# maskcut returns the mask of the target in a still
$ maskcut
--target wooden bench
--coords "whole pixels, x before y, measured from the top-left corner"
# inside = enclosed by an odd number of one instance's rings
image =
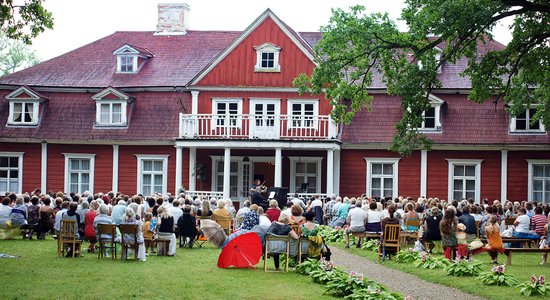
[[[353,232],[350,234],[354,237],[359,239],[357,245],[357,247],[360,247],[362,242],[363,237],[364,238],[367,239],[380,239],[381,233],[371,232]]]
[[[538,239],[514,238],[516,237],[502,237],[502,242],[505,243],[523,243],[523,247],[526,248],[531,248],[534,244],[534,246],[538,245]],[[487,243],[487,239],[485,238],[481,238],[481,240],[483,243]]]
[[[504,254],[507,256],[507,265],[512,265],[512,253],[514,252],[533,253],[546,253],[550,252],[550,248],[541,249],[537,248],[505,248]]]

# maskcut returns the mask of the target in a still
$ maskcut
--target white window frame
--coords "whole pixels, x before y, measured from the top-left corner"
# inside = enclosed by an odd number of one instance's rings
[[[296,163],[298,162],[313,163],[317,163],[316,186],[316,191],[313,193],[321,193],[321,189],[322,163],[322,157],[289,157],[290,163],[290,175],[289,188],[293,188],[295,183],[297,174],[296,173]],[[290,193],[294,193],[296,191],[289,191]]]
[[[74,159],[83,160],[90,160],[89,181],[89,190],[90,194],[94,194],[94,184],[95,176],[94,178],[95,168],[95,154],[68,153],[62,153],[65,157],[64,180],[64,190],[67,192],[73,192],[81,194],[85,191],[71,191],[70,186],[70,176],[69,172],[70,160]],[[81,185],[80,176],[79,174],[79,185],[78,189],[81,189],[80,183]]]
[[[280,98],[250,98],[249,113],[250,111],[250,132],[251,136],[265,137],[269,137],[278,138],[280,130]],[[274,115],[270,116],[262,115],[256,115],[256,111],[255,108],[256,104],[274,104]],[[270,127],[265,125],[261,126],[256,126],[256,122],[257,118],[264,118],[267,117],[271,117],[274,125],[273,128],[273,132],[258,132],[259,127],[264,129]]]
[[[287,99],[287,116],[288,114],[287,127],[290,128],[302,128],[315,129],[318,127],[319,105],[319,99]],[[304,106],[306,104],[313,104],[313,112],[311,124],[310,126],[305,126],[304,111],[305,113]],[[294,117],[293,112],[293,104],[301,104],[301,115],[302,119],[300,121],[300,125],[295,127],[293,120]]]
[[[366,193],[368,196],[372,196],[372,188],[371,184],[372,178],[372,164],[393,164],[393,174],[391,177],[393,180],[393,185],[392,198],[398,197],[399,187],[398,181],[399,177],[398,167],[400,158],[378,158],[364,157],[367,165],[366,168]],[[382,178],[390,178],[389,176]],[[383,186],[382,189],[383,192]]]
[[[218,192],[223,192],[223,188],[221,191],[217,190],[218,185],[220,184],[218,181],[218,176],[222,174],[222,179],[225,172],[218,170],[218,165],[220,162],[224,163],[224,158],[220,157],[211,156],[212,162],[212,173],[211,177],[212,179],[212,190]],[[244,189],[240,186],[242,181],[242,170],[243,166],[242,157],[231,157],[230,163],[237,163],[237,170],[233,172],[230,169],[230,176],[237,176],[237,198],[242,196],[238,194]],[[253,165],[252,163],[251,170],[252,170]],[[223,184],[223,178],[221,183]],[[232,195],[229,196],[233,197]]]
[[[260,72],[280,72],[281,68],[279,62],[279,56],[281,48],[274,45],[270,43],[265,43],[261,45],[254,47],[257,55],[256,59],[256,63],[253,71]],[[262,67],[262,53],[273,53],[274,58],[273,59],[273,67]]]
[[[1,191],[0,189],[0,194],[4,194],[6,192],[15,192],[19,194],[23,193],[22,192],[22,188],[23,170],[23,158],[24,152],[0,152],[0,157],[14,157],[18,158],[18,190],[16,191]],[[8,187],[9,185],[9,180],[8,182]],[[8,176],[9,178],[9,173]]]
[[[212,129],[225,128],[241,128],[242,124],[242,114],[243,98],[212,98],[212,122],[211,127]],[[237,103],[237,114],[235,120],[235,125],[231,125],[225,124],[225,120],[223,125],[218,125],[218,119],[224,119],[225,115],[220,117],[217,112],[219,103],[226,103],[226,112],[230,103]]]
[[[10,100],[9,103],[9,110],[8,125],[21,126],[33,126],[38,125],[39,109],[39,100]],[[33,106],[33,110],[32,117],[33,121],[29,122],[23,122],[25,121],[18,122],[14,121],[14,108],[15,104],[21,104],[23,109],[26,103],[27,104],[32,104]],[[24,112],[22,110],[22,121]]]
[[[122,126],[127,126],[127,100],[96,100],[96,126],[107,126],[107,127],[111,126],[115,127]],[[121,104],[121,123],[112,123],[113,113],[113,104]],[[106,124],[101,122],[101,105],[109,105],[109,120]]]
[[[531,202],[532,201],[534,201],[533,196],[533,179],[534,181],[533,174],[533,165],[550,165],[550,160],[529,159],[527,160],[528,164],[528,195],[527,200]],[[550,202],[546,202],[546,203],[550,203]]]
[[[166,194],[168,189],[167,185],[168,181],[168,161],[169,155],[162,155],[140,154],[136,154],[137,162],[137,194],[143,194],[142,180],[143,170],[142,166],[144,160],[157,160],[163,162],[163,187],[162,194]],[[149,195],[143,195],[146,196],[151,196]]]
[[[537,121],[539,122],[539,129],[529,129],[529,127],[531,120],[526,108],[525,114],[526,120],[526,129],[516,129],[517,117],[515,116],[510,115],[510,125],[509,127],[510,133],[531,134],[545,134],[546,130],[541,120]],[[537,105],[531,105],[528,109],[532,109],[537,107]]]
[[[120,54],[118,55],[117,56],[117,73],[128,74],[132,74],[137,73],[138,69],[138,55],[132,54]],[[123,59],[125,59],[128,58],[132,59],[132,70],[128,71],[123,71],[122,68]]]
[[[436,54],[435,52],[434,56],[436,63],[439,63],[443,54],[443,49],[442,49],[438,47],[434,47],[434,49],[436,50]],[[418,59],[417,64],[420,69],[424,68],[421,60],[419,60]],[[442,65],[439,65],[438,69],[437,70],[437,74],[441,74],[442,70]]]
[[[476,169],[475,170],[475,194],[476,194],[474,199],[476,203],[480,203],[481,195],[481,164],[483,161],[483,159],[446,159],[448,162],[448,201],[457,200],[461,199],[454,199],[454,167],[457,165],[474,165]]]
[[[441,108],[445,101],[440,98],[430,94],[429,93],[428,97],[430,104],[434,109],[435,117],[434,124],[434,128],[426,128],[425,125],[425,110],[422,114],[423,119],[421,126],[416,130],[421,131],[426,133],[433,132],[439,132],[442,130],[441,117]]]

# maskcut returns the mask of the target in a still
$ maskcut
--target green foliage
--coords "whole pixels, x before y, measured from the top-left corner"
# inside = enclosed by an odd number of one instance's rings
[[[344,299],[348,299],[369,300],[399,300],[404,299],[402,295],[398,293],[390,293],[374,289],[362,288],[357,290],[356,290],[351,294],[344,297]]]
[[[414,265],[417,267],[420,267],[425,269],[429,269],[444,268],[450,265],[451,264],[449,260],[443,257],[435,257],[426,253],[427,252],[422,252],[419,259],[417,259]]]
[[[539,279],[534,275],[532,275],[531,280],[518,285],[517,287],[521,288],[520,293],[525,296],[538,296],[536,295],[545,296],[550,296],[550,285],[545,283],[545,278],[542,274]]]
[[[415,261],[421,259],[421,255],[417,252],[412,251],[410,248],[406,250],[400,250],[394,257],[394,261],[398,263],[410,263]]]
[[[499,266],[495,266],[490,272],[484,272],[479,275],[478,278],[481,282],[486,285],[503,286],[515,286],[519,284],[518,280],[514,275],[505,273],[505,268],[504,264]]]
[[[320,269],[320,261],[316,259],[309,258],[305,260],[300,264],[296,266],[296,272],[297,272],[304,275],[308,275],[313,271],[317,269]]]
[[[342,230],[333,229],[327,226],[319,226],[319,231],[320,236],[322,236],[326,242],[335,242],[342,243],[345,241],[344,238],[344,231]]]
[[[373,251],[378,251],[380,243],[380,240],[374,239],[370,239],[363,243],[364,244],[360,247],[363,249],[365,249]]]
[[[52,14],[43,7],[44,0],[29,0],[23,1],[5,0],[0,2],[0,27],[2,32],[10,39],[20,40],[26,44],[31,44],[31,40],[46,29],[53,29],[53,19]]]
[[[479,275],[482,270],[482,263],[477,261],[463,260],[457,260],[445,267],[445,271],[448,275],[460,277],[463,276],[475,276]]]
[[[390,149],[406,156],[416,149],[430,149],[432,143],[424,134],[416,130],[423,120],[422,112],[429,107],[428,94],[442,86],[438,78],[438,68],[446,62],[455,63],[464,57],[469,63],[463,75],[469,77],[472,85],[469,99],[478,103],[502,99],[511,105],[510,111],[514,115],[521,113],[531,104],[538,104],[536,118],[541,118],[546,128],[550,128],[550,45],[548,41],[550,29],[550,5],[544,1],[450,0],[408,0],[400,18],[409,28],[409,32],[400,32],[395,22],[385,14],[375,13],[366,15],[364,6],[356,6],[347,11],[335,8],[327,25],[322,27],[323,37],[314,49],[317,66],[311,75],[301,74],[293,82],[301,93],[324,94],[334,107],[332,119],[347,125],[361,109],[369,109],[373,98],[366,89],[373,86],[373,74],[380,73],[389,95],[400,96],[402,103],[402,118],[396,125],[396,133]],[[479,45],[486,43],[492,39],[490,32],[499,21],[508,17],[515,19],[510,28],[513,36],[512,40],[503,50],[493,46],[486,52],[478,52]],[[442,51],[440,58],[435,57]]]
[[[14,72],[20,69],[32,66],[40,62],[37,56],[35,51],[30,48],[30,47],[19,40],[10,40],[0,33],[0,76],[9,74]]]

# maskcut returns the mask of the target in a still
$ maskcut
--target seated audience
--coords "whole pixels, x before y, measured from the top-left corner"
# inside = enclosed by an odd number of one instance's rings
[[[270,234],[282,236],[290,235],[290,237],[294,239],[298,239],[299,238],[297,234],[293,231],[289,224],[289,220],[287,216],[285,215],[281,215],[278,221],[273,222],[268,230],[267,234]],[[279,254],[272,254],[274,259],[274,265],[276,270],[279,270],[279,266],[280,262],[279,258]]]
[[[140,261],[146,261],[146,254],[143,235],[142,232],[142,222],[136,218],[136,212],[131,208],[126,208],[125,213],[122,218],[121,224],[128,224],[137,225],[138,230],[137,231],[137,235],[135,240],[134,236],[129,234],[124,234],[123,238],[124,242],[132,245],[136,243],[139,244],[137,259]],[[125,257],[126,253],[122,253],[122,258],[123,260],[127,258]]]
[[[175,222],[173,217],[169,211],[163,206],[159,206],[158,210],[157,225],[158,239],[162,240],[166,240],[166,239],[170,240],[169,249],[162,249],[166,252],[167,250],[167,255],[172,256],[176,255],[176,238],[174,232],[175,226]],[[160,247],[161,243],[158,243],[157,247]],[[156,249],[159,251],[161,249]]]
[[[362,201],[357,201],[354,208],[350,209],[346,222],[349,226],[344,231],[345,236],[346,248],[349,248],[349,235],[354,232],[361,233],[365,232],[365,225],[367,218],[367,214],[362,208]]]
[[[198,232],[196,226],[196,222],[195,218],[191,213],[191,207],[187,205],[183,207],[183,215],[179,218],[177,223],[180,237],[180,248],[187,246],[192,249],[193,244]]]
[[[493,264],[497,264],[498,253],[503,251],[503,245],[502,240],[500,234],[500,229],[497,220],[496,216],[491,216],[489,220],[486,225],[485,230],[487,238],[487,246],[486,244],[487,251],[490,256],[492,260]]]
[[[271,223],[272,222],[277,221],[281,213],[281,210],[279,209],[277,200],[270,200],[269,205],[269,207],[265,213],[268,217]]]

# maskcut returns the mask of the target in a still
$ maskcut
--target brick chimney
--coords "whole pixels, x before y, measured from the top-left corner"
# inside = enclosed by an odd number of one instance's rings
[[[158,20],[157,29],[155,34],[160,35],[182,35],[186,34],[190,7],[184,3],[158,3]]]

